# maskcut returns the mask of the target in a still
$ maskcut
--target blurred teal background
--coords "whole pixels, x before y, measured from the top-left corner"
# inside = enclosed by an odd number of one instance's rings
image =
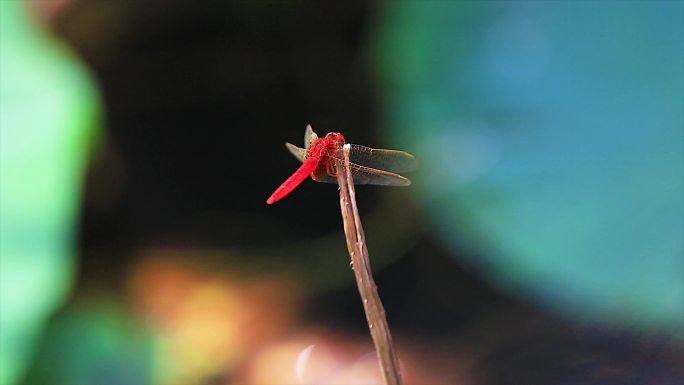
[[[16,1],[2,1],[0,5],[0,266],[0,384],[12,384],[21,376],[34,352],[34,347],[48,316],[64,301],[73,279],[77,215],[81,197],[81,182],[89,149],[94,137],[98,104],[96,90],[86,70],[67,49],[36,26],[27,13],[26,4]]]
[[[448,245],[471,250],[469,263],[499,287],[573,318],[652,329],[666,328],[684,338],[684,2],[521,2],[400,2],[390,5],[377,42],[378,74],[384,81],[384,128],[396,146],[413,146],[423,164],[416,195]]]
[[[410,189],[357,188],[375,274],[405,370],[406,384],[671,384],[684,382],[684,162],[684,3],[673,1],[515,1],[256,2],[124,1],[0,1],[0,385],[379,383],[362,309],[345,254],[336,187],[306,182],[281,204],[266,208],[264,199],[297,165],[281,144],[299,141],[308,122],[320,133],[339,129],[353,143],[412,151],[421,162]]]

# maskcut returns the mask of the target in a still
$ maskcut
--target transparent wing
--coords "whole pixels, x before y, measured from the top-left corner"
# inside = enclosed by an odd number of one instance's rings
[[[407,186],[411,184],[410,180],[400,175],[386,171],[367,167],[351,163],[350,166],[354,183],[359,184],[381,185],[388,186]],[[319,182],[336,184],[337,180],[335,176],[329,176],[324,167],[319,167],[312,175],[313,179]],[[338,167],[342,167],[342,161],[335,158],[330,158],[330,161],[336,163]]]
[[[415,170],[417,167],[417,160],[413,155],[405,151],[382,149],[376,149],[354,144],[350,144],[350,153],[349,158],[351,163],[375,169],[384,170],[393,173],[398,173]]]
[[[296,158],[302,162],[304,162],[304,161],[306,157],[306,152],[307,150],[298,147],[290,143],[285,143],[286,146],[290,153],[296,157]]]
[[[318,135],[314,132],[310,124],[306,126],[304,139],[304,143],[305,149],[309,150],[308,149],[311,143],[318,139]]]

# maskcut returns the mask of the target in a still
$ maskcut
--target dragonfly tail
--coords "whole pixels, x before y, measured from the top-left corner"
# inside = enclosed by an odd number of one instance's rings
[[[286,196],[300,184],[315,170],[318,165],[318,160],[314,157],[305,159],[301,166],[284,182],[276,189],[266,201],[267,204],[273,204]]]

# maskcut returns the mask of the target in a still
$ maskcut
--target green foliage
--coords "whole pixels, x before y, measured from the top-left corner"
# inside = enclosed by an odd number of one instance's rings
[[[70,285],[74,263],[74,234],[78,203],[81,195],[81,181],[87,153],[93,137],[98,108],[98,99],[90,79],[83,67],[63,47],[35,25],[26,12],[26,2],[2,1],[0,5],[0,331],[0,384],[13,384],[20,378],[33,349],[36,337],[48,316],[63,299]]]
[[[421,161],[421,172],[413,184],[441,237],[458,251],[467,250],[471,260],[494,285],[572,317],[645,329],[662,328],[684,335],[684,135],[684,26],[681,21],[684,5],[680,2],[580,3],[564,2],[390,2],[378,40],[378,71],[383,79],[387,99],[385,119],[397,147],[413,150]]]

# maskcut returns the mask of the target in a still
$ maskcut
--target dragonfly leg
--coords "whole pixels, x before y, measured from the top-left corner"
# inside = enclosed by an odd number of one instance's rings
[[[328,159],[330,160],[325,163],[326,165],[326,171],[328,175],[332,177],[336,177],[337,173],[337,169],[338,165],[337,162],[332,161],[332,159]]]

